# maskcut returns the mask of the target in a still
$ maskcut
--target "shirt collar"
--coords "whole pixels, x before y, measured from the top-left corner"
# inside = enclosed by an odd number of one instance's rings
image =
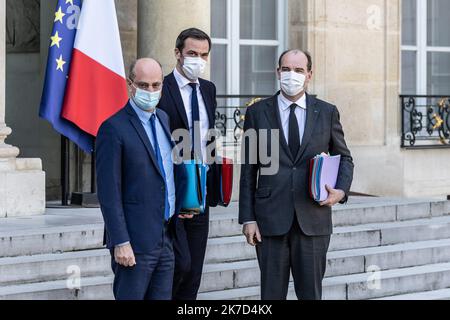
[[[173,72],[177,83],[180,89],[181,89],[190,84],[191,83],[201,84],[197,78],[197,81],[193,82],[188,79],[181,74],[176,67]]]
[[[138,116],[142,123],[147,123],[149,122],[152,115],[157,113],[153,112],[146,112],[139,108],[133,100],[131,97],[129,101],[130,103],[130,104]]]
[[[280,97],[279,102],[280,100],[280,108],[284,111],[285,111],[290,108],[290,106],[294,103],[300,107],[301,108],[305,110],[307,109],[306,98],[306,93],[300,98],[295,102],[292,102],[289,100],[280,92],[279,97]]]

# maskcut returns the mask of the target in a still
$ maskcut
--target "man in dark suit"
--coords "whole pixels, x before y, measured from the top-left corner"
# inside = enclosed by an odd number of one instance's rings
[[[216,93],[215,85],[211,82],[200,78],[206,66],[211,48],[211,39],[207,34],[200,30],[193,28],[182,31],[177,39],[175,53],[177,61],[176,67],[172,73],[165,77],[164,83],[163,96],[159,107],[169,115],[172,131],[183,129],[187,131],[191,137],[188,148],[197,159],[201,159],[210,166],[207,177],[207,207],[204,214],[198,215],[188,220],[179,220],[177,226],[177,238],[175,242],[175,258],[176,262],[173,295],[174,300],[196,300],[200,284],[209,230],[209,206],[217,206],[218,200],[218,182],[217,167],[215,163],[215,153],[208,154],[207,147],[214,147],[215,139],[209,139],[208,131],[215,127]]]
[[[172,296],[172,286],[174,266],[173,240],[177,215],[180,210],[180,202],[186,186],[186,173],[183,165],[175,165],[171,155],[175,145],[171,138],[168,115],[157,107],[163,84],[163,72],[160,64],[152,59],[141,59],[132,65],[128,81],[131,99],[123,109],[103,123],[98,134],[96,147],[97,155],[98,194],[105,223],[106,242],[112,256],[112,266],[115,276],[113,288],[115,299],[120,300],[170,300]]]
[[[261,272],[261,299],[266,300],[286,300],[290,275],[292,270],[297,298],[307,300],[320,300],[322,296],[322,282],[326,267],[326,257],[332,232],[332,222],[331,207],[338,203],[343,203],[347,201],[352,181],[354,165],[350,152],[346,145],[338,111],[335,106],[308,95],[306,89],[312,77],[312,60],[309,53],[298,50],[289,50],[280,57],[278,72],[282,90],[273,97],[255,104],[247,110],[244,131],[248,133],[256,131],[258,140],[264,135],[273,135],[280,138],[273,145],[268,138],[267,150],[276,156],[275,148],[279,150],[279,156],[272,158],[272,167],[275,162],[279,169],[275,175],[264,174],[267,165],[257,161],[250,162],[249,158],[259,152],[257,143],[245,144],[245,156],[241,174],[239,212],[239,223],[244,224],[243,231],[249,244],[256,246],[257,255]],[[341,161],[336,188],[327,187],[329,198],[320,204],[312,200],[309,196],[308,188],[310,159],[323,152],[341,156]]]

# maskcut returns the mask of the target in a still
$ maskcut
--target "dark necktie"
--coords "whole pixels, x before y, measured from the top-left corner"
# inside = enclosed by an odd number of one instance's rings
[[[200,127],[200,117],[199,104],[197,92],[197,83],[190,83],[189,85],[192,89],[191,107],[192,119],[192,151],[195,155],[197,159],[201,159],[201,150]]]
[[[164,179],[165,189],[165,211],[164,213],[165,219],[167,222],[170,218],[170,205],[168,201],[168,193],[166,180],[166,176],[164,168],[162,156],[160,151],[158,139],[156,129],[156,115],[154,114],[153,113],[150,119],[150,124],[154,142],[154,150],[157,158],[158,164]]]
[[[292,154],[294,158],[296,157],[298,152],[300,148],[300,136],[298,123],[295,111],[298,106],[299,105],[293,104],[290,106],[289,127],[289,146]]]

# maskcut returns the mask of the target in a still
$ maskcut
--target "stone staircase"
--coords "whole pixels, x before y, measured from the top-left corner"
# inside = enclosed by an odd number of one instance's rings
[[[357,197],[351,199],[348,205],[334,207],[333,218],[335,227],[328,256],[328,266],[324,286],[324,299],[391,299],[411,300],[418,299],[450,299],[450,202],[438,200],[411,200],[384,198],[367,198]],[[103,228],[101,215],[97,209],[49,209],[46,216],[29,218],[0,219],[0,299],[112,299],[110,260],[109,252],[102,248]],[[211,213],[210,234],[199,300],[259,300],[259,271],[254,248],[247,245],[237,222],[237,203],[233,203],[229,208],[216,208]],[[80,289],[73,289],[77,274],[81,276]],[[289,299],[296,299],[292,284],[289,290]]]

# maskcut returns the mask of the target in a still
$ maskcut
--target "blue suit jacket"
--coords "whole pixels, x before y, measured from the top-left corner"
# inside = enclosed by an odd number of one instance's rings
[[[184,129],[189,130],[189,123],[179,87],[173,72],[165,77],[161,101],[159,107],[169,115],[170,121],[170,125],[172,132],[178,129]],[[215,129],[215,121],[217,104],[216,97],[216,86],[211,82],[203,79],[199,79],[201,93],[204,100],[209,120],[209,129]],[[212,207],[217,207],[219,200],[219,194],[220,190],[218,187],[220,184],[219,167],[214,164],[212,164],[208,173],[207,186],[207,195],[208,205]],[[215,143],[214,139],[211,140],[208,144]]]
[[[150,254],[159,242],[163,234],[165,195],[165,181],[158,165],[156,155],[145,131],[137,115],[129,103],[123,109],[103,123],[99,131],[96,142],[96,162],[98,185],[98,195],[105,224],[106,243],[108,248],[113,249],[116,245],[130,241],[135,254]],[[186,187],[186,174],[184,165],[174,165],[174,171],[176,194],[176,207],[174,219],[175,221],[181,206],[181,199]],[[157,114],[169,138],[170,137],[169,120],[167,114],[163,111],[157,108]],[[175,228],[171,228],[171,232],[175,232]]]

